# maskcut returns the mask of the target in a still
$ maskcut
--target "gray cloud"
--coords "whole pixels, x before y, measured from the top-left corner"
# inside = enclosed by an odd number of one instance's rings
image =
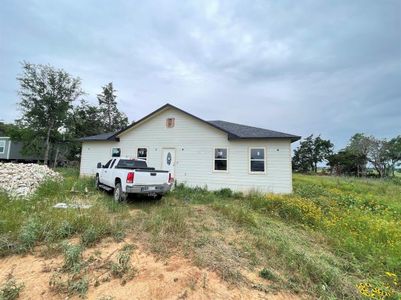
[[[16,105],[18,84],[15,79],[20,69],[19,61],[25,60],[35,63],[48,63],[65,69],[73,75],[81,77],[90,102],[94,102],[101,86],[112,80],[119,92],[120,106],[133,121],[168,101],[206,119],[223,119],[304,135],[321,133],[341,147],[353,133],[360,131],[386,138],[401,133],[401,52],[400,17],[401,5],[399,1],[250,1],[151,1],[133,2],[87,1],[83,3],[66,1],[11,1],[5,0],[0,11],[0,118],[11,121],[19,116]]]

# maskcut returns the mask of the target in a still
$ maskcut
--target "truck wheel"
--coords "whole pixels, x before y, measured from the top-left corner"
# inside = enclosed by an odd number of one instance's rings
[[[115,202],[121,202],[126,200],[127,198],[127,194],[122,191],[121,183],[117,182],[119,183],[116,183],[114,191],[114,198]]]
[[[100,175],[96,174],[95,183],[96,190],[97,189],[101,188],[98,186],[100,185],[99,176]]]

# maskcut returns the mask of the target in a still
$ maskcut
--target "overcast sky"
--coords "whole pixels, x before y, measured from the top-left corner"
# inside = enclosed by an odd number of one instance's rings
[[[21,71],[20,61],[48,64],[64,69],[74,76],[80,77],[89,102],[94,103],[102,85],[112,81],[118,91],[119,107],[133,122],[168,102],[207,120],[221,119],[300,135],[319,134],[334,141],[338,150],[356,132],[364,132],[381,137],[390,137],[401,134],[401,1],[372,0],[344,1],[117,1],[16,1],[2,0],[0,12],[0,119],[11,121],[19,117],[16,75]]]

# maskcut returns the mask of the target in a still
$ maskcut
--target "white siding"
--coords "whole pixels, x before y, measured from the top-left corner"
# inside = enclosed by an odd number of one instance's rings
[[[111,147],[119,147],[118,143],[116,142],[91,141],[91,142],[82,142],[81,158],[80,169],[80,174],[85,176],[92,175],[96,174],[96,167],[98,162],[105,164],[111,157]]]
[[[137,148],[146,147],[148,151],[148,165],[157,168],[162,168],[162,148],[176,148],[176,154],[175,177],[178,183],[183,182],[190,186],[206,186],[212,190],[227,187],[237,191],[259,190],[264,192],[287,193],[292,192],[291,149],[290,140],[239,140],[229,141],[225,133],[175,109],[170,108],[159,113],[135,127],[122,133],[118,143],[102,142],[83,143],[81,170],[81,174],[93,174],[97,161],[104,163],[110,158],[110,149],[117,144],[121,148],[122,156],[136,157]],[[266,147],[266,174],[249,174],[249,147]],[[228,172],[213,172],[214,148],[221,147],[228,148]],[[175,128],[166,128],[166,118],[175,118]]]

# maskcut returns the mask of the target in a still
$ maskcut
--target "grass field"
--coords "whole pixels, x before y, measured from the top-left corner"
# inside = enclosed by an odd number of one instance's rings
[[[226,282],[236,285],[244,285],[267,292],[285,291],[311,298],[342,299],[374,298],[399,299],[400,291],[398,279],[401,274],[401,181],[294,175],[294,193],[288,196],[253,194],[246,196],[226,190],[211,192],[203,188],[190,189],[180,185],[161,201],[151,201],[147,199],[134,199],[124,204],[115,204],[109,195],[94,190],[92,179],[78,179],[76,170],[61,170],[65,177],[64,183],[46,182],[30,200],[11,200],[4,194],[0,194],[0,256],[39,251],[34,247],[41,244],[39,255],[49,256],[72,253],[76,250],[66,251],[66,239],[79,238],[81,249],[95,246],[103,237],[112,237],[117,241],[127,236],[132,236],[156,255],[161,256],[179,255],[189,258],[195,265],[217,272]],[[53,209],[53,205],[59,202],[92,204],[90,209]],[[254,274],[265,279],[265,283],[254,284],[248,274]],[[89,288],[87,283],[80,290],[85,292]]]

